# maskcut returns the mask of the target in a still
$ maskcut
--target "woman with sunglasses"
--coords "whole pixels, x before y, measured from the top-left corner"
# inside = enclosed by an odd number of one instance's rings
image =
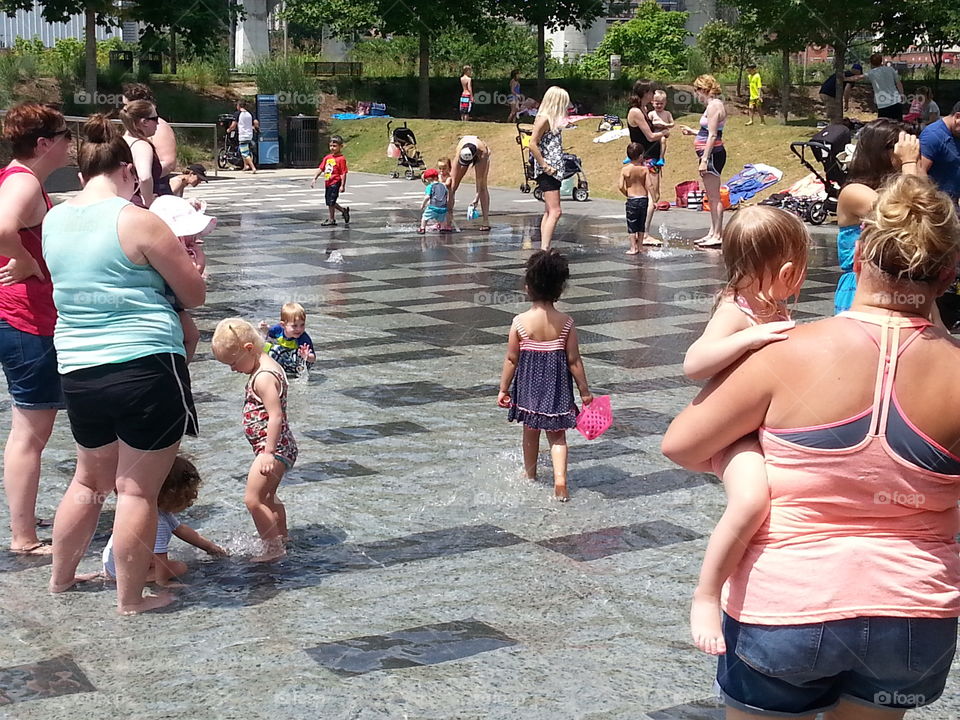
[[[139,187],[131,200],[140,207],[148,208],[158,194],[169,194],[169,187],[165,193],[158,182],[162,176],[162,165],[156,150],[150,139],[157,131],[159,119],[154,103],[144,100],[135,100],[124,106],[120,111],[120,117],[126,132],[122,136],[131,149],[136,175],[139,180]]]
[[[35,103],[23,103],[12,108],[4,119],[3,136],[12,148],[13,160],[0,171],[0,358],[12,402],[12,421],[4,452],[3,477],[11,524],[10,549],[15,553],[48,554],[51,548],[37,537],[36,508],[42,453],[51,434],[58,409],[64,406],[53,341],[56,312],[52,296],[53,288],[41,251],[41,225],[51,205],[42,184],[53,171],[66,165],[70,142],[70,132],[61,113],[55,109]]]
[[[861,130],[855,150],[847,169],[847,178],[838,197],[837,217],[838,233],[837,239],[838,259],[842,273],[835,294],[835,314],[850,309],[856,289],[856,278],[853,267],[855,246],[861,232],[861,224],[876,202],[879,189],[886,180],[900,173],[926,176],[925,171],[919,166],[920,150],[918,137],[905,133],[903,123],[881,117],[869,123]]]
[[[106,116],[97,114],[86,123],[78,163],[84,183],[83,191],[51,210],[44,225],[43,251],[54,287],[53,298],[59,315],[54,339],[72,433],[77,444],[77,468],[55,516],[51,592],[61,592],[90,577],[75,574],[95,530],[103,501],[115,489],[118,496],[113,530],[119,612],[129,615],[172,603],[171,595],[142,596],[157,528],[156,502],[159,490],[173,463],[183,435],[197,433],[181,324],[164,290],[167,285],[185,309],[202,305],[206,294],[203,281],[180,242],[161,218],[130,203],[136,185],[131,148]]]

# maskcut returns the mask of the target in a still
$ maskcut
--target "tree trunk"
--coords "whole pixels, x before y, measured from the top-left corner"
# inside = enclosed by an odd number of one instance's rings
[[[88,5],[85,9],[85,81],[84,85],[86,93],[90,96],[90,102],[93,103],[97,88],[97,52],[96,29],[96,11]]]
[[[423,118],[428,118],[430,114],[430,41],[429,30],[422,26],[419,35],[419,85],[418,108],[418,115]]]
[[[837,122],[844,117],[843,107],[844,99],[844,93],[846,86],[844,79],[845,59],[848,45],[844,42],[833,45],[835,54],[834,65],[834,69],[836,77],[836,97],[832,108],[827,108],[828,120],[832,123]]]
[[[236,16],[232,9],[229,14],[230,19],[229,22],[228,48],[229,58],[229,68],[232,69],[236,67],[235,47],[236,39]]]
[[[542,22],[537,24],[537,81],[538,93],[541,99],[546,89],[545,66],[546,62],[545,53],[545,27]]]
[[[935,77],[932,91],[933,97],[938,97],[940,79],[944,60],[944,48],[942,46],[937,53],[934,62]]]
[[[791,87],[790,70],[790,53],[788,49],[782,49],[782,56],[781,106],[780,111],[780,116],[782,124],[786,125],[788,120]]]
[[[171,74],[176,74],[178,65],[178,56],[176,32],[172,27],[170,30],[170,36],[169,69]]]

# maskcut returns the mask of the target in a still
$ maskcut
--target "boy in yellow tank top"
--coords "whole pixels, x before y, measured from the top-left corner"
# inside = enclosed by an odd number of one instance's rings
[[[749,86],[749,110],[750,118],[746,125],[753,125],[755,113],[759,118],[760,124],[765,125],[762,109],[762,83],[761,78],[755,63],[750,63],[747,67]]]

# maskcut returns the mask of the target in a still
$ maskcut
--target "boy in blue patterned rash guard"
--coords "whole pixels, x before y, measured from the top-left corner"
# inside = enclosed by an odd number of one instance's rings
[[[265,352],[282,366],[288,377],[295,378],[308,366],[313,364],[316,359],[312,340],[305,330],[306,314],[305,310],[299,303],[292,302],[283,304],[281,310],[281,322],[269,327],[265,321],[260,324],[261,330],[266,332]]]

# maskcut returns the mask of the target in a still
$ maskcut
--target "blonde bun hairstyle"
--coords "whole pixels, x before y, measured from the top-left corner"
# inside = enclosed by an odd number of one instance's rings
[[[893,177],[881,187],[876,204],[864,221],[859,241],[861,262],[869,262],[897,281],[933,282],[955,273],[958,253],[960,249],[960,228],[955,205],[945,193],[940,192],[929,179],[902,174]]]

